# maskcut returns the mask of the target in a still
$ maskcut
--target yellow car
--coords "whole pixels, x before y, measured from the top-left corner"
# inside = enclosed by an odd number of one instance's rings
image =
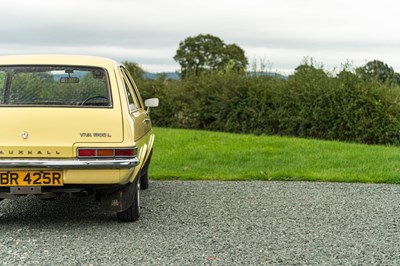
[[[6,56],[0,57],[0,120],[2,124],[0,132],[0,199],[14,199],[26,195],[35,195],[42,199],[51,199],[62,193],[67,193],[71,196],[87,196],[92,195],[101,202],[103,209],[107,212],[115,212],[119,221],[136,221],[140,215],[140,190],[148,187],[148,170],[152,154],[154,136],[149,115],[149,108],[158,106],[158,99],[154,98],[143,101],[131,76],[123,66],[110,59],[81,56]]]

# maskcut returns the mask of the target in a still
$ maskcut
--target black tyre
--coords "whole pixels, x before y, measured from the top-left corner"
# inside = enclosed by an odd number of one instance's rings
[[[140,189],[144,190],[148,189],[149,185],[149,182],[148,169],[146,169],[145,173],[142,174],[140,179],[141,179],[140,185]]]
[[[144,190],[149,188],[149,176],[148,171],[152,156],[152,151],[151,151],[147,160],[142,170],[141,169],[140,184],[140,189]]]
[[[117,219],[122,222],[133,222],[138,220],[140,216],[140,186],[139,177],[136,182],[136,185],[133,186],[134,192],[134,200],[132,204],[129,208],[124,211],[120,212],[117,212]]]

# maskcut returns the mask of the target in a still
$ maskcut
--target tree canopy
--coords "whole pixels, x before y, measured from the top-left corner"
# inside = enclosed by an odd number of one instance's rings
[[[392,67],[389,66],[385,63],[381,61],[377,60],[367,62],[364,66],[356,68],[356,73],[358,77],[368,82],[376,81],[381,83],[390,85],[391,84],[396,84],[400,85],[400,74],[395,72]]]
[[[238,70],[238,71],[246,69],[248,62],[243,49],[235,44],[226,44],[218,37],[208,34],[201,34],[196,36],[187,38],[179,44],[174,60],[180,64],[181,68],[181,75],[184,76],[195,74],[208,70],[225,70],[229,68],[229,70]]]
[[[134,79],[142,79],[145,72],[137,63],[128,61],[125,61],[122,63]]]

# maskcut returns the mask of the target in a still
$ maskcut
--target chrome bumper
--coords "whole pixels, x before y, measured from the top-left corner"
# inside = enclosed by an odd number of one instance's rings
[[[33,160],[25,159],[12,159],[0,160],[0,169],[21,168],[41,168],[64,169],[120,169],[133,168],[139,164],[138,158],[125,158],[123,159],[113,159],[91,160],[61,160],[31,159]]]

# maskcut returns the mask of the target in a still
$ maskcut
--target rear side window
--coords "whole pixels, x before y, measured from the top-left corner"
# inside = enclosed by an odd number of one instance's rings
[[[133,97],[137,108],[143,108],[143,105],[141,97],[133,80],[129,73],[126,69],[122,67],[121,70],[123,77],[124,75],[124,80],[126,86],[130,87],[133,93],[133,95],[131,92],[131,97]],[[129,98],[129,95],[128,96]]]
[[[1,92],[5,91],[4,90],[5,83],[5,79],[6,75],[5,72],[1,71],[0,72],[0,90],[2,90]],[[0,103],[4,102],[3,101],[3,93],[0,93]]]
[[[111,107],[111,99],[107,72],[103,68],[91,67],[63,66],[0,66],[0,106],[13,106],[17,105],[28,106],[58,106],[81,107]]]
[[[129,86],[127,82],[125,77],[123,75],[124,86],[125,84],[125,89],[128,100],[129,105],[129,109],[131,112],[138,111],[138,109],[137,105],[134,100]]]

